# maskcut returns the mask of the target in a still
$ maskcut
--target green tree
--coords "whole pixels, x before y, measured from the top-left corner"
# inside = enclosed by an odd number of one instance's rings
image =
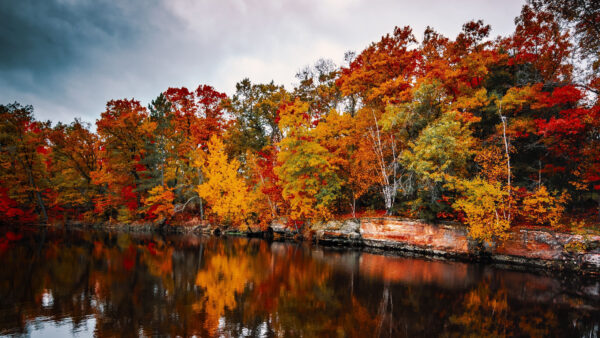
[[[256,153],[263,150],[267,146],[272,145],[278,142],[282,139],[282,134],[278,124],[278,111],[281,105],[289,100],[289,95],[283,86],[276,85],[272,82],[267,84],[252,84],[249,79],[245,79],[236,84],[236,91],[230,102],[229,108],[233,114],[234,120],[233,124],[228,131],[227,141],[229,153],[238,158],[245,164],[245,155],[248,150]]]

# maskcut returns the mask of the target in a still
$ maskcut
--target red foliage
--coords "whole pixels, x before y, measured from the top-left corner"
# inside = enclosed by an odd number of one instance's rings
[[[130,185],[123,187],[121,191],[121,196],[124,201],[127,208],[131,211],[136,211],[138,207],[137,193],[135,191],[134,193],[135,186],[131,185]]]
[[[10,218],[22,216],[26,213],[19,208],[17,202],[12,199],[8,196],[8,189],[0,186],[0,213],[3,218]]]

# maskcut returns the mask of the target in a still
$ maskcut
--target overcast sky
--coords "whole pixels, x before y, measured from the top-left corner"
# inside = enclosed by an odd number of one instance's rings
[[[267,82],[272,80],[289,88],[296,82],[294,76],[299,69],[321,58],[329,58],[338,64],[342,63],[344,52],[350,50],[358,52],[397,26],[410,25],[419,39],[428,24],[448,37],[454,37],[467,20],[481,19],[492,26],[492,36],[509,34],[514,29],[514,19],[519,13],[524,0],[455,0],[451,1],[415,0],[196,0],[1,0],[0,5],[0,105],[16,101],[34,106],[36,117],[43,120],[70,122],[75,116],[92,123],[98,118],[108,100],[134,97],[146,105],[166,88],[185,86],[191,89],[201,84],[208,84],[231,95],[236,83],[247,76],[254,82]]]

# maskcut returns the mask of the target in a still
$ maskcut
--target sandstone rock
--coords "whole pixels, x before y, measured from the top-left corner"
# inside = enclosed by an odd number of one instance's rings
[[[549,229],[514,229],[507,241],[484,243],[483,245],[469,238],[466,227],[459,224],[430,224],[423,221],[392,218],[363,218],[359,220],[332,221],[319,225],[314,235],[317,241],[338,245],[359,245],[384,250],[397,250],[437,256],[448,256],[478,259],[482,254],[497,263],[536,266],[543,268],[578,269],[600,271],[600,250],[596,250],[600,243],[600,236],[585,236],[555,232]],[[589,248],[587,252],[575,253],[566,251],[565,244],[585,241]]]
[[[360,226],[360,222],[358,220],[354,219],[350,219],[343,222],[340,231],[343,233],[349,234],[352,233],[359,235]]]

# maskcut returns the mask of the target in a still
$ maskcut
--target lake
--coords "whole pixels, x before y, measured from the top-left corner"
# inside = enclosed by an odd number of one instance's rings
[[[51,229],[0,229],[0,335],[57,337],[120,336],[328,337],[517,336],[598,337],[600,330],[600,282],[598,278],[528,271],[498,266],[395,255],[383,255],[356,250],[233,237],[208,237],[189,235],[130,234],[113,232]]]

